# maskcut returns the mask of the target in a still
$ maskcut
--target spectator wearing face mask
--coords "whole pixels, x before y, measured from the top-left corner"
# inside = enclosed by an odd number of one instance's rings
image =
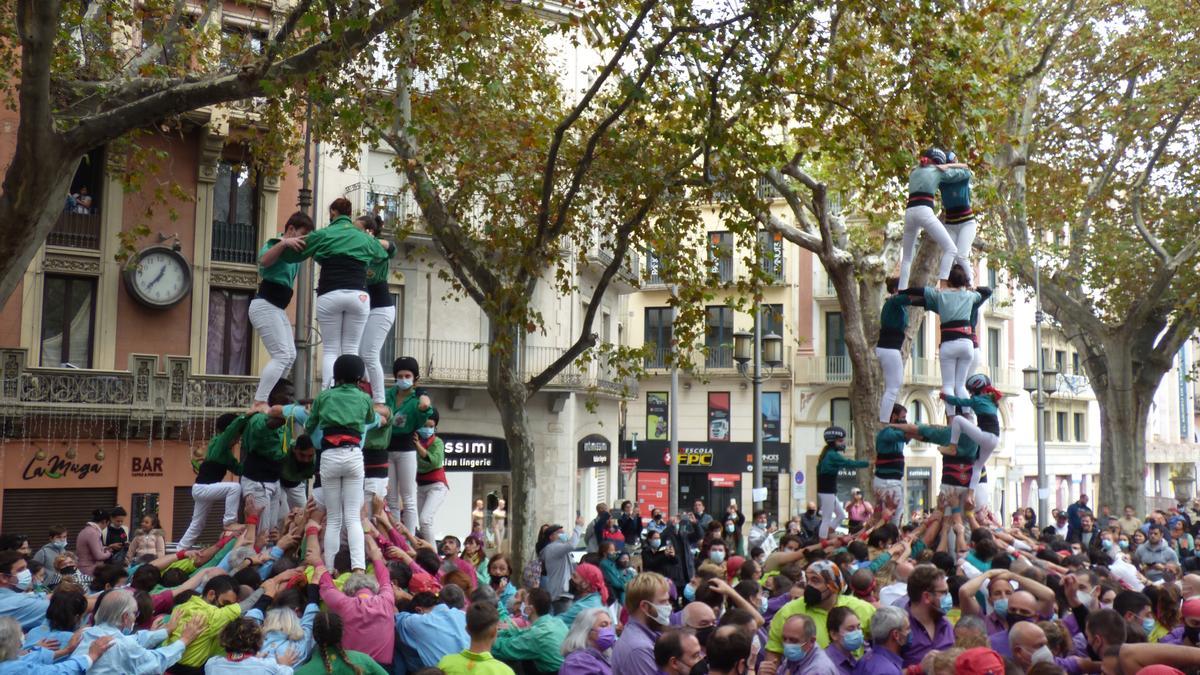
[[[742,535],[742,530],[746,520],[744,516],[735,504],[730,504],[727,509],[722,521],[722,537],[725,542],[728,555],[744,556],[744,543]]]
[[[902,609],[895,607],[883,607],[878,610],[871,619],[870,626],[872,641],[872,647],[858,663],[854,671],[854,675],[901,675],[903,661],[900,654],[908,640],[911,629],[908,618]]]
[[[629,618],[612,652],[613,671],[622,675],[656,675],[667,662],[663,661],[656,665],[658,650],[656,643],[662,631],[669,627],[671,615],[670,597],[667,578],[652,572],[644,572],[636,577],[627,585],[625,607],[629,614]],[[699,646],[697,641],[694,648],[698,659]],[[687,664],[689,669],[694,662]]]
[[[570,627],[580,612],[589,609],[601,608],[609,604],[609,595],[602,570],[591,563],[580,563],[572,573],[571,582],[575,598],[568,609],[555,617],[563,622],[565,626]]]
[[[49,603],[47,599],[28,592],[32,585],[32,574],[23,555],[17,551],[0,551],[0,617],[8,616],[18,621],[23,631],[29,631],[40,625],[45,618]]]
[[[536,546],[536,551],[543,566],[543,573],[546,579],[544,588],[550,595],[553,605],[553,613],[559,614],[567,610],[573,599],[570,589],[572,565],[569,555],[578,543],[578,535],[556,524],[545,527]]]
[[[953,626],[946,617],[953,607],[953,600],[945,574],[933,565],[918,565],[908,579],[908,611],[911,639],[901,652],[905,667],[918,664],[929,651],[947,649],[954,645]]]
[[[704,655],[702,645],[695,634],[686,630],[668,630],[660,635],[653,645],[653,660],[650,671],[641,671],[659,675],[690,675],[693,669],[703,664]],[[613,672],[624,673],[620,669]]]
[[[800,614],[789,617],[783,628],[783,662],[777,671],[777,675],[840,675],[840,671],[829,658],[826,652],[816,644],[816,625],[812,618],[806,615]]]
[[[560,675],[613,675],[609,652],[617,640],[617,634],[611,618],[606,610],[599,608],[580,612],[573,622],[560,650],[564,657],[563,663],[559,671]]]
[[[1011,649],[1013,661],[1024,670],[1028,671],[1033,665],[1040,663],[1054,663],[1054,657],[1048,645],[1048,641],[1044,631],[1034,622],[1022,622],[1013,626],[1009,632],[1009,642]]]
[[[1172,644],[1193,647],[1200,647],[1200,598],[1193,598],[1183,602],[1181,613],[1182,623],[1157,641],[1161,644]]]
[[[54,563],[56,558],[65,552],[68,544],[68,538],[67,529],[59,524],[49,527],[48,542],[34,554],[33,559],[43,565],[46,571],[45,582],[48,587],[52,587],[58,584],[61,576],[55,568]]]

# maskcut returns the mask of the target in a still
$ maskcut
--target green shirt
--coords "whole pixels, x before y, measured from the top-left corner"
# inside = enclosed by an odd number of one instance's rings
[[[363,262],[369,265],[387,259],[387,254],[376,238],[350,224],[349,218],[343,216],[336,219],[328,226],[314,231],[307,235],[305,248],[298,252],[289,248],[282,253],[281,260],[288,263],[297,263],[310,257],[319,261],[336,256],[346,256]]]
[[[395,244],[389,241],[381,241],[381,247],[386,251],[386,257],[381,260],[369,264],[367,270],[367,284],[370,285],[388,282],[390,271],[390,261],[394,256],[397,248]]]
[[[424,426],[436,409],[431,405],[428,409],[423,411],[419,410],[420,398],[416,385],[404,392],[394,385],[385,391],[385,403],[392,412],[390,422],[368,435],[366,447],[376,449],[387,448],[395,450],[404,449],[416,449],[409,447],[410,441],[393,449],[391,441],[394,434],[400,439],[410,439],[417,428]]]
[[[818,646],[824,649],[830,644],[827,626],[828,611],[818,607],[808,610],[802,598],[788,602],[777,612],[771,622],[767,647],[768,651],[778,654],[783,653],[782,634],[783,628],[789,617],[798,614],[806,614],[815,621],[817,634],[816,638]],[[859,619],[864,633],[870,635],[869,623],[876,610],[872,605],[852,596],[839,595],[835,606],[847,606]]]
[[[316,428],[328,429],[332,427],[341,427],[360,430],[364,424],[374,421],[376,416],[371,397],[353,384],[341,384],[321,392],[313,402],[309,416],[305,426],[306,431],[311,434]]]
[[[291,425],[289,420],[276,429],[272,429],[268,426],[269,416],[262,413],[251,415],[242,438],[243,463],[249,454],[254,454],[274,462],[282,461],[287,454]]]
[[[435,435],[427,449],[428,457],[422,457],[418,452],[417,467],[418,473],[427,473],[444,467],[444,455],[445,451],[443,441]]]
[[[335,675],[352,675],[356,672],[350,664],[357,665],[363,675],[387,675],[387,671],[366,654],[357,651],[347,650],[345,654],[349,662],[344,661],[340,656],[331,652],[329,654],[331,670],[327,670],[326,665],[319,648],[313,647],[311,658],[303,665],[294,668],[294,675],[324,675],[328,673]]]
[[[199,596],[194,596],[173,610],[172,617],[178,617],[177,627],[164,643],[169,644],[179,640],[184,626],[196,615],[204,616],[204,629],[195,639],[188,644],[179,663],[186,666],[202,667],[209,658],[224,653],[219,643],[219,636],[224,627],[241,616],[242,612],[241,606],[235,603],[219,608],[209,603]]]
[[[259,275],[265,281],[269,281],[289,288],[293,287],[300,266],[299,262],[286,262],[281,256],[271,266],[264,266],[259,262]],[[279,242],[281,238],[272,238],[260,249],[258,257],[260,261],[267,252],[271,248]]]
[[[231,447],[242,434],[248,422],[248,416],[242,414],[236,418],[220,433],[209,441],[204,459],[226,465],[234,473],[240,475],[242,470],[241,464],[234,455]],[[198,465],[193,468],[198,470]]]
[[[941,170],[931,165],[916,168],[910,173],[908,191],[910,195],[915,193],[936,194],[941,184],[966,180],[971,177],[971,173],[968,169],[954,168]]]
[[[508,666],[497,660],[489,653],[476,653],[465,650],[459,654],[447,655],[440,660],[437,667],[447,675],[515,675],[514,671]]]
[[[557,617],[548,615],[540,617],[527,629],[510,628],[500,632],[492,648],[492,654],[497,658],[509,661],[517,661],[528,660],[533,662],[540,672],[556,672],[561,668],[564,658],[561,652],[561,646],[568,633],[568,627]]]
[[[923,440],[941,446],[946,446],[950,444],[951,432],[950,427],[944,426],[917,424],[918,436]],[[973,457],[978,455],[978,444],[966,434],[961,434],[957,446],[957,457]]]

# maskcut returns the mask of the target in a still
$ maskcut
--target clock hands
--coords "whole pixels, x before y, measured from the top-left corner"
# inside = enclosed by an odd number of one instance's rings
[[[147,284],[146,288],[148,289],[152,287],[159,281],[164,277],[167,267],[166,263],[161,268],[158,274],[152,281]]]

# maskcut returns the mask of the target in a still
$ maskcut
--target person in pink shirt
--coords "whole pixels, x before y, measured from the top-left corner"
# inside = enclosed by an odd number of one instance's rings
[[[104,509],[95,509],[92,515],[92,520],[87,523],[77,537],[76,546],[79,571],[90,576],[97,565],[109,559],[113,554],[114,548],[104,546],[102,539],[103,532],[107,529],[110,522],[109,513]],[[114,547],[120,546],[114,543]]]
[[[865,500],[860,489],[855,488],[852,492],[852,498],[851,503],[847,505],[846,510],[849,521],[849,533],[854,534],[862,530],[865,524],[870,518],[874,510],[871,504]]]
[[[311,519],[306,526],[307,546],[306,561],[314,567],[313,579],[319,580],[320,597],[330,611],[342,617],[344,625],[343,648],[365,653],[388,670],[393,660],[395,633],[394,620],[395,598],[388,571],[381,551],[372,536],[364,536],[368,558],[373,574],[358,572],[351,574],[340,591],[334,586],[331,574],[324,566],[318,536],[320,525]]]
[[[441,546],[443,558],[443,565],[439,573],[439,579],[443,579],[446,573],[455,569],[459,570],[469,578],[473,589],[478,586],[478,581],[476,569],[460,555],[461,543],[457,537],[450,535],[443,538]]]

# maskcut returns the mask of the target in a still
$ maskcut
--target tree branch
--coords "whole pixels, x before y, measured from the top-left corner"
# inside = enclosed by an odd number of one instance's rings
[[[301,19],[311,8],[312,0],[301,0],[289,13],[274,38],[270,43],[261,60],[264,68],[268,67],[283,51],[288,41],[292,36]]]
[[[1194,96],[1184,101],[1177,113],[1172,117],[1144,169],[1132,186],[1131,205],[1132,221],[1139,234],[1156,255],[1166,264],[1163,272],[1170,271],[1170,276],[1174,276],[1175,268],[1170,263],[1172,258],[1161,243],[1145,225],[1142,209],[1142,202],[1145,187],[1148,183],[1159,160],[1177,131],[1181,121],[1197,98]]]
[[[17,134],[44,141],[55,137],[50,98],[51,68],[58,20],[61,9],[61,0],[19,0],[17,7],[17,25],[21,48],[21,67],[19,91],[19,111],[20,123]],[[35,147],[43,145],[38,142]]]
[[[180,23],[187,5],[187,0],[175,0],[172,12],[162,32],[162,38],[143,51],[128,62],[122,70],[126,73],[136,73],[144,66],[155,60],[177,41]]]
[[[1048,41],[1043,47],[1038,62],[1031,69],[1020,76],[1020,80],[1028,80],[1041,76],[1047,67],[1061,39],[1067,24],[1073,19],[1076,6],[1076,0],[1069,0],[1059,22]]]
[[[138,100],[126,103],[81,120],[75,128],[65,134],[65,140],[72,151],[82,153],[115,139],[130,129],[141,127],[167,116],[178,114],[205,106],[262,95],[264,82],[284,83],[317,67],[327,55],[360,51],[391,26],[411,15],[426,0],[397,0],[386,3],[365,22],[358,22],[339,33],[337,38],[328,37],[270,66],[264,71],[244,70],[238,73],[216,76],[195,82],[180,84]]]

